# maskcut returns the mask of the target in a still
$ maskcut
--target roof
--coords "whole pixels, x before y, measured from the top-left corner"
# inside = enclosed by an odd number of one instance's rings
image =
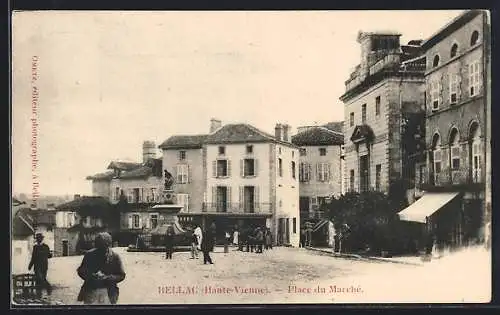
[[[88,180],[109,180],[113,178],[114,176],[114,171],[109,171],[102,173],[98,173],[94,175],[85,177]]]
[[[204,142],[208,135],[174,135],[165,140],[159,147],[161,149],[194,149],[201,148]]]
[[[478,10],[468,10],[455,18],[427,39],[421,44],[423,49],[428,49],[432,47],[440,41],[442,40],[480,14],[484,11]]]
[[[344,139],[343,134],[336,132],[324,127],[318,126],[316,127],[312,127],[306,130],[299,133],[292,137],[292,143],[299,146],[304,146],[311,145],[309,146],[318,145],[341,145],[344,143]]]
[[[55,213],[51,211],[43,210],[42,209],[36,210],[28,208],[22,208],[17,211],[13,220],[13,231],[14,235],[19,236],[24,236],[31,235],[35,230],[37,225],[44,225],[51,226],[55,224]]]
[[[143,163],[121,162],[111,162],[108,168],[115,168],[121,170],[121,172],[118,178],[125,179],[138,178],[152,176],[162,177],[162,158],[152,158]],[[103,173],[99,173],[91,176],[87,176],[86,180],[110,180],[116,177],[115,171],[108,171]]]
[[[56,210],[61,211],[70,210],[78,212],[80,214],[87,215],[96,214],[100,214],[112,208],[112,206],[107,199],[99,196],[83,196],[68,202],[60,205],[56,207]]]
[[[130,170],[138,167],[142,165],[142,163],[133,162],[119,161],[113,161],[108,165],[107,169],[114,169],[125,170]]]
[[[328,129],[336,132],[343,133],[343,129],[344,123],[343,121],[340,121],[336,122],[329,122],[322,126]]]
[[[206,143],[212,144],[229,143],[252,142],[272,142],[276,140],[273,136],[262,131],[248,124],[242,123],[237,124],[229,124],[225,125],[217,131],[207,137]]]

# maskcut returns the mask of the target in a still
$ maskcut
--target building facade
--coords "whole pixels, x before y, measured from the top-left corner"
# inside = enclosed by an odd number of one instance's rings
[[[290,126],[277,124],[275,137],[247,124],[231,124],[223,125],[217,120],[212,120],[210,131],[207,135],[181,135],[173,136],[164,141],[160,147],[163,151],[163,160],[165,165],[174,165],[172,174],[175,179],[175,194],[188,202],[189,207],[179,213],[179,222],[186,224],[196,219],[204,228],[215,223],[217,230],[217,238],[223,238],[225,232],[235,228],[242,229],[254,226],[266,226],[272,229],[275,243],[298,246],[299,239],[298,226],[299,222],[298,201],[298,150],[290,141]]]
[[[400,33],[370,33],[360,32],[357,39],[361,46],[361,61],[345,84],[347,89],[340,98],[344,104],[345,119],[344,123],[345,169],[344,183],[347,191],[362,191],[374,190],[391,194],[393,189],[409,189],[414,178],[415,161],[409,158],[414,152],[414,146],[405,141],[405,133],[414,133],[416,130],[405,130],[405,124],[410,120],[423,122],[425,83],[424,85],[425,57],[421,54],[420,40],[411,41],[406,45],[400,45]],[[412,126],[420,125],[415,122]]]
[[[299,147],[299,165],[298,169],[299,175],[299,204],[301,221],[301,225],[308,219],[325,219],[324,213],[322,208],[332,196],[339,197],[343,191],[343,145],[344,141],[343,134],[321,126],[310,126],[308,127],[299,127],[297,134],[292,137],[292,142]]]
[[[453,247],[484,240],[485,235],[484,228],[488,226],[489,216],[485,202],[486,196],[486,181],[490,180],[492,166],[485,163],[490,152],[487,148],[490,141],[487,120],[490,100],[489,96],[490,30],[487,13],[483,11],[475,10],[465,12],[424,42],[422,46],[425,51],[427,61],[426,68],[426,133],[427,165],[423,172],[422,185],[426,191],[456,192],[460,193],[457,204],[457,211],[451,211],[447,217],[441,209],[435,216],[432,223],[439,242],[446,246]]]

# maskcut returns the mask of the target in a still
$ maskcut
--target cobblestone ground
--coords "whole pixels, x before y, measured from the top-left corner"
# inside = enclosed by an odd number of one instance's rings
[[[120,284],[120,297],[119,304],[195,304],[199,303],[218,304],[330,303],[365,302],[467,302],[466,295],[474,300],[488,298],[488,283],[484,282],[485,273],[478,279],[479,274],[449,267],[458,264],[452,263],[422,267],[388,263],[360,261],[337,258],[303,249],[291,248],[277,248],[260,254],[241,252],[231,250],[226,255],[219,247],[212,255],[215,265],[204,265],[201,257],[197,260],[191,260],[186,252],[174,253],[173,260],[164,260],[163,253],[130,253],[121,248],[115,249],[122,257],[127,275],[126,279]],[[67,304],[78,304],[76,297],[82,281],[76,274],[76,270],[83,256],[53,258],[50,263],[49,280],[56,287],[51,298]],[[450,278],[444,278],[447,271]],[[476,282],[471,282],[472,276]]]

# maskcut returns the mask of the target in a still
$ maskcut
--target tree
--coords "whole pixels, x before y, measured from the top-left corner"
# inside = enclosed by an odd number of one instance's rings
[[[374,191],[360,193],[356,192],[350,192],[343,195],[338,198],[332,197],[327,205],[328,217],[334,222],[336,230],[340,230],[343,225],[349,226],[349,231],[343,235],[343,248],[347,251],[361,251],[368,248],[373,252],[378,253],[382,250],[390,250],[394,237],[391,232],[395,221],[397,221],[397,212],[401,209],[399,200],[393,200],[383,193]]]

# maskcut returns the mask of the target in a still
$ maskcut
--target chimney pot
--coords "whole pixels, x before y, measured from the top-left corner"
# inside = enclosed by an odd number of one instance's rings
[[[211,118],[213,119],[210,119],[210,132],[208,133],[212,133],[214,132],[222,126],[222,124],[221,120],[215,118]]]
[[[275,136],[276,140],[281,141],[283,140],[283,125],[279,123],[277,123],[275,127]]]
[[[145,163],[150,159],[156,158],[156,145],[154,141],[144,141],[143,144],[143,163]]]

